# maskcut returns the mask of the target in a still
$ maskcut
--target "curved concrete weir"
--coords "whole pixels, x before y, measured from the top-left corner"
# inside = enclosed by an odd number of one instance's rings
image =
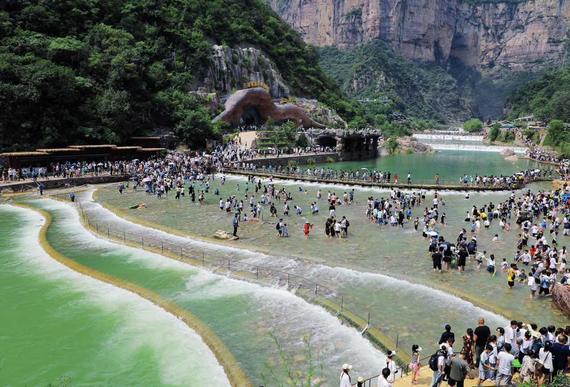
[[[488,310],[493,310],[467,296],[467,301],[448,292],[381,274],[311,263],[300,259],[265,254],[245,249],[221,245],[172,234],[165,231],[152,228],[148,224],[144,226],[122,218],[90,200],[90,192],[78,196],[83,209],[88,216],[104,225],[109,224],[127,231],[160,238],[173,244],[177,243],[186,247],[193,246],[197,254],[204,250],[212,254],[224,254],[249,265],[266,267],[293,274],[307,277],[317,282],[333,287],[344,294],[345,307],[365,317],[369,310],[372,314],[372,322],[391,338],[385,346],[388,347],[404,337],[403,344],[421,338],[405,332],[416,330],[415,322],[422,320],[422,309],[411,307],[394,309],[394,300],[414,300],[421,304],[429,303],[433,305],[433,312],[441,315],[443,319],[454,319],[468,324],[483,315],[489,322],[498,326],[506,324],[506,318]],[[435,319],[425,322],[436,332],[440,331],[442,322]],[[386,317],[385,310],[402,314],[398,320]],[[379,295],[371,298],[371,294]],[[409,325],[408,329],[401,329]]]
[[[181,386],[189,383],[200,385],[211,383],[222,386],[231,385],[223,368],[199,335],[178,318],[155,303],[133,292],[102,281],[91,273],[80,272],[67,266],[69,260],[50,249],[45,239],[45,232],[50,222],[50,215],[26,208],[0,205],[0,215],[17,230],[11,237],[11,246],[2,252],[7,254],[2,261],[3,273],[9,272],[10,291],[16,294],[17,306],[13,306],[12,296],[7,294],[4,298],[6,317],[19,318],[32,311],[41,321],[41,326],[30,329],[34,322],[20,321],[17,327],[7,321],[4,327],[3,347],[7,350],[1,379],[9,385],[23,383],[29,385],[44,384],[54,377],[66,375],[73,384],[106,384],[111,380],[119,384],[127,383],[135,374],[138,381],[143,384]],[[26,364],[13,364],[23,362],[13,358],[21,355],[24,350],[26,354]],[[21,286],[12,278],[23,279],[27,283]],[[45,357],[48,352],[52,358],[46,365]],[[38,277],[31,283],[26,277]],[[47,247],[51,255],[41,247]],[[38,296],[36,289],[43,293]],[[35,372],[29,372],[32,366]],[[11,312],[16,307],[18,312]]]
[[[68,256],[72,256],[83,265],[130,282],[158,294],[180,308],[191,311],[206,324],[223,341],[256,384],[265,382],[271,384],[263,378],[274,367],[280,368],[278,352],[283,351],[302,370],[307,364],[305,346],[309,344],[317,362],[322,362],[324,376],[328,381],[336,379],[339,365],[350,361],[364,376],[377,367],[385,357],[353,329],[342,325],[337,319],[321,308],[310,304],[289,292],[276,288],[268,288],[210,273],[150,252],[121,245],[96,237],[82,227],[78,213],[69,205],[49,200],[37,200],[30,204],[50,212],[54,219],[54,228],[48,239],[57,250]],[[270,335],[274,336],[279,344],[275,345]]]

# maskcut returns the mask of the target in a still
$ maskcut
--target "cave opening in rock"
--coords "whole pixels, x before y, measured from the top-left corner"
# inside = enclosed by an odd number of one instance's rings
[[[337,142],[335,138],[331,136],[322,136],[318,138],[317,139],[316,141],[319,146],[334,148],[336,148],[337,144]]]
[[[240,119],[239,126],[245,128],[254,127],[258,127],[263,126],[264,122],[259,112],[256,107],[251,106],[246,109],[242,115]]]

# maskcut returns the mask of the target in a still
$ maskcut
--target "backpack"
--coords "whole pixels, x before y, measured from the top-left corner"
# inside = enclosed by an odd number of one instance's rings
[[[438,371],[438,357],[442,355],[441,351],[438,351],[432,355],[431,356],[429,360],[429,368],[433,371]]]
[[[531,345],[531,352],[537,355],[539,354],[539,350],[543,347],[542,341],[540,340],[534,340],[532,344]]]

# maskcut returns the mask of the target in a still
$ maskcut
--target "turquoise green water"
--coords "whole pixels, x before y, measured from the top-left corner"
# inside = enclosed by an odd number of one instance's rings
[[[463,175],[507,175],[531,168],[536,168],[538,164],[526,159],[519,159],[515,161],[508,161],[498,152],[442,151],[428,154],[400,154],[384,156],[373,160],[342,162],[327,164],[320,164],[316,167],[348,170],[359,170],[364,167],[370,170],[389,171],[394,175],[398,173],[400,182],[404,182],[408,173],[411,173],[413,182],[424,183],[434,183],[435,174],[439,174],[441,178],[441,183],[456,184]]]
[[[77,274],[51,260],[37,245],[37,237],[42,218],[28,211],[0,207],[0,307],[3,313],[0,322],[0,384],[9,386],[61,384],[82,385],[204,385],[209,381],[226,384],[225,375],[199,337],[191,332],[172,316],[137,297]]]
[[[281,350],[289,357],[291,364],[301,371],[309,366],[304,339],[308,338],[315,357],[314,363],[323,369],[318,374],[328,380],[336,378],[339,364],[351,360],[365,375],[382,356],[354,330],[341,326],[338,320],[321,309],[308,304],[287,292],[274,289],[268,289],[199,271],[187,265],[143,251],[119,246],[94,237],[80,226],[77,214],[73,208],[57,202],[36,201],[32,203],[46,209],[52,214],[54,221],[48,232],[48,241],[61,253],[87,266],[137,284],[151,290],[189,310],[210,327],[225,343],[254,382],[259,383],[278,380],[282,377],[285,364],[279,359]],[[279,343],[275,343],[272,334]]]
[[[429,348],[445,323],[452,323],[458,332],[475,325],[479,316],[484,315],[494,327],[504,323],[505,319],[477,308],[456,298],[450,298],[449,294],[464,294],[483,308],[518,319],[543,324],[566,325],[567,319],[552,304],[549,298],[530,300],[527,286],[520,284],[511,291],[507,289],[505,278],[500,272],[493,278],[470,262],[465,273],[451,272],[433,274],[426,241],[408,224],[402,229],[371,224],[365,217],[366,197],[388,197],[388,190],[356,189],[356,203],[350,206],[341,206],[336,210],[339,216],[345,215],[351,220],[349,239],[327,239],[323,230],[327,213],[326,199],[319,200],[321,215],[308,215],[310,202],[316,201],[316,191],[320,188],[325,199],[327,191],[342,193],[347,187],[276,181],[277,190],[283,187],[292,193],[293,199],[289,206],[299,205],[306,211],[304,216],[291,215],[284,217],[289,226],[290,238],[276,238],[275,221],[264,207],[264,223],[241,223],[240,228],[240,240],[231,244],[235,247],[264,252],[270,256],[254,256],[242,258],[252,264],[269,266],[307,277],[337,290],[345,296],[346,305],[365,317],[370,311],[374,320],[392,339],[398,337],[406,347],[417,341]],[[233,194],[244,198],[246,186],[245,179],[229,178],[225,185],[221,185],[219,179],[214,182],[204,205],[192,204],[188,198],[178,201],[171,198],[159,200],[142,192],[129,192],[121,197],[113,187],[100,190],[98,200],[126,210],[133,203],[146,202],[147,209],[129,211],[128,215],[205,237],[211,237],[217,229],[231,231],[231,217],[217,208],[218,197],[212,194],[216,188],[220,189],[222,198]],[[467,201],[463,194],[443,193],[447,218],[446,226],[437,226],[448,239],[455,240],[462,227],[468,227],[464,220],[464,213],[474,205],[505,200],[510,193],[472,193]],[[517,235],[516,228],[509,233],[500,231],[496,222],[487,230],[481,230],[477,235],[481,249],[495,254],[500,262],[504,258],[511,260]],[[315,225],[308,241],[303,237],[302,226],[307,219]],[[424,206],[414,209],[414,216],[422,216]],[[496,232],[500,234],[500,242],[490,241]],[[302,264],[293,257],[300,257],[312,265]],[[427,202],[431,203],[434,194],[427,193]],[[277,205],[278,213],[282,213],[282,205]],[[569,239],[564,238],[559,241],[564,245]],[[299,192],[298,186],[303,186],[303,192]],[[434,294],[433,289],[443,290]],[[392,278],[403,280],[394,282]]]

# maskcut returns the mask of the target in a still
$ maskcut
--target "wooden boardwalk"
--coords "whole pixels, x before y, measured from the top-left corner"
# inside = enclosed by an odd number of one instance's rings
[[[435,184],[413,183],[409,184],[405,183],[384,183],[353,179],[341,179],[321,178],[313,176],[279,173],[272,173],[261,171],[252,171],[240,169],[228,169],[223,172],[230,174],[252,176],[271,178],[285,180],[290,180],[326,184],[353,185],[391,189],[403,189],[430,190],[441,191],[445,190],[454,191],[496,191],[515,190],[523,188],[529,183],[541,181],[553,181],[549,178],[541,178],[532,180],[527,182],[509,185],[492,186],[461,184]]]

